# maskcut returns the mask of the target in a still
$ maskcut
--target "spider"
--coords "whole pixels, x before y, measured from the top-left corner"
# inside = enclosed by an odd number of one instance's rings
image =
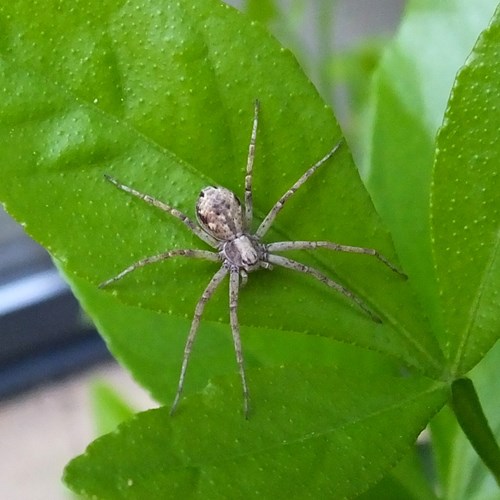
[[[308,250],[324,248],[336,251],[370,255],[376,258],[395,272],[405,276],[375,249],[344,245],[326,241],[290,241],[263,243],[262,240],[285,204],[304,183],[324,164],[333,156],[343,143],[343,138],[322,158],[309,168],[280,198],[265,217],[255,232],[251,232],[253,219],[252,182],[260,104],[256,99],[254,106],[254,115],[247,160],[244,193],[244,208],[234,193],[223,187],[208,186],[202,189],[196,203],[196,213],[198,225],[184,213],[157,199],[134,189],[105,174],[105,178],[118,188],[170,214],[184,223],[189,230],[216,251],[196,249],[175,249],[141,259],[128,267],[115,276],[101,283],[99,287],[104,288],[139,268],[174,257],[182,257],[206,260],[222,264],[209,282],[196,305],[189,333],[186,341],[176,394],[170,411],[171,415],[175,412],[182,394],[189,359],[205,306],[225,277],[229,274],[229,302],[230,322],[236,358],[243,390],[243,415],[248,419],[250,398],[245,370],[237,311],[240,287],[247,283],[248,273],[261,269],[272,269],[273,264],[309,275],[350,299],[375,322],[381,322],[380,318],[367,307],[363,301],[347,288],[331,279],[316,269],[275,253],[290,250]]]

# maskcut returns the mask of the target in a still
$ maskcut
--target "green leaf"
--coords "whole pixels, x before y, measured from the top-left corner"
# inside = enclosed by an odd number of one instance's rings
[[[499,298],[500,278],[500,147],[498,142],[500,95],[500,61],[498,54],[500,39],[500,7],[488,28],[483,32],[467,62],[458,75],[445,117],[445,123],[438,136],[432,190],[432,227],[433,249],[438,277],[440,308],[446,340],[446,353],[450,360],[450,372],[456,376],[464,375],[482,358],[500,336]]]
[[[371,103],[371,90],[373,86],[372,80],[374,72],[379,66],[381,57],[384,52],[385,47],[389,42],[389,38],[378,36],[364,39],[352,48],[335,55],[329,66],[329,72],[334,83],[343,90],[348,107],[349,114],[343,125],[345,134],[351,146],[358,146],[354,149],[355,157],[360,147],[358,143],[364,131],[362,126],[367,109]]]
[[[484,500],[493,500],[498,498],[498,487],[493,476],[481,460],[464,433],[459,426],[450,408],[446,407],[431,421],[432,439],[433,445],[436,451],[436,461],[438,468],[440,489],[443,493],[443,498],[451,500],[468,500],[472,498]],[[500,363],[500,343],[497,343],[486,356],[482,362],[472,370],[470,374],[489,424],[498,442],[500,441],[500,412],[498,412],[498,367]]]
[[[455,380],[452,386],[452,396],[451,405],[454,412],[461,427],[464,431],[472,445],[485,464],[491,471],[500,487],[500,448],[496,442],[493,432],[489,426],[473,384],[471,380],[465,377]]]
[[[245,6],[245,12],[252,18],[259,21],[264,24],[269,24],[275,20],[278,14],[276,5],[274,0],[247,0],[244,2]]]
[[[498,210],[500,199],[499,163],[500,151],[497,139],[500,122],[497,111],[498,105],[500,66],[498,59],[498,47],[500,40],[500,8],[489,26],[480,37],[471,56],[459,74],[453,90],[444,125],[439,134],[432,192],[432,217],[433,247],[439,280],[440,304],[447,341],[446,345],[451,374],[458,377],[470,370],[498,340],[500,330],[498,289],[500,285],[499,245],[500,239],[500,221]],[[453,386],[453,408],[465,433],[499,482],[500,458],[498,445],[489,427],[471,383],[466,379],[456,381]],[[464,492],[464,478],[456,476],[450,484],[450,490]],[[472,489],[479,489],[478,473],[471,475],[475,480]]]
[[[258,139],[254,187],[257,218],[261,219],[283,192],[314,162],[333,146],[340,134],[336,122],[295,62],[265,31],[232,9],[212,1],[184,2],[130,2],[124,5],[109,0],[97,8],[90,3],[59,11],[57,2],[47,2],[47,8],[33,16],[31,3],[24,1],[3,5],[0,10],[6,29],[3,58],[0,143],[6,151],[1,167],[7,182],[0,185],[0,195],[10,212],[63,263],[66,272],[97,284],[142,257],[173,248],[204,246],[179,222],[116,189],[102,178],[106,172],[191,214],[197,194],[204,184],[222,184],[241,194],[254,99],[258,96],[262,101],[261,128]],[[378,326],[343,298],[307,277],[280,270],[254,276],[240,297],[241,324],[321,334],[389,353],[433,376],[439,376],[441,354],[424,317],[403,280],[371,257],[324,252],[304,258],[356,291],[385,321]],[[391,244],[345,148],[295,196],[280,215],[270,239],[326,239],[353,245],[374,247],[395,261]],[[200,295],[214,271],[214,264],[177,259],[137,271],[113,287],[113,293],[124,302],[189,318]],[[227,295],[219,290],[206,312],[206,319],[227,322]]]
[[[148,388],[155,399],[168,405],[172,403],[177,385],[183,351],[190,320],[125,305],[106,293],[80,280],[72,278],[70,282],[77,296],[87,312],[94,318],[110,349],[117,359],[130,368],[135,377],[144,387]],[[293,332],[248,327],[243,330],[245,361],[248,369],[288,364],[309,365],[313,362],[317,365],[330,365],[334,363],[340,371],[353,365],[358,365],[368,379],[379,374],[394,374],[399,372],[398,365],[369,351],[348,345],[338,344],[327,338]],[[228,326],[214,322],[204,321],[201,326],[192,356],[184,394],[203,390],[212,377],[233,374],[235,370],[234,350]],[[259,388],[250,380],[255,397],[254,403],[260,405],[258,395]],[[325,388],[325,397],[330,397],[330,391]],[[239,412],[240,404],[232,410]]]
[[[498,172],[498,58],[494,54],[498,46],[497,29],[493,26],[482,36],[464,70],[460,72],[447,113],[445,125],[439,137],[439,153],[432,173],[434,133],[442,117],[452,78],[468,53],[480,30],[484,28],[498,2],[420,2],[412,2],[395,44],[386,54],[377,75],[368,164],[369,187],[377,206],[392,229],[399,254],[431,318],[435,331],[450,359],[450,379],[462,375],[482,358],[498,337],[498,298],[494,297],[498,284],[497,255],[498,233],[498,182],[494,179]],[[464,440],[453,448],[455,436],[442,431],[434,446],[439,462],[452,462],[453,470],[443,487],[447,498],[472,498],[474,490],[493,481],[471,450],[463,461]],[[488,219],[470,232],[466,229],[480,217]],[[457,147],[465,152],[463,157],[442,150]],[[451,428],[449,414],[440,430]],[[486,157],[486,173],[477,165]],[[433,218],[432,235],[429,214],[431,210]],[[493,146],[485,147],[488,137]],[[431,249],[436,261],[435,271]],[[469,475],[462,473],[472,468]],[[477,194],[484,188],[483,196]],[[434,177],[431,189],[431,173]],[[429,209],[432,190],[432,205]]]
[[[222,463],[218,465],[218,473],[236,487],[248,488],[250,498],[252,481],[274,481],[274,470],[266,467],[266,460],[279,462],[283,469],[288,462],[300,468],[293,473],[308,485],[312,454],[323,456],[323,447],[329,447],[332,439],[329,433],[319,446],[302,455],[295,448],[291,459],[286,449],[277,449],[275,456],[261,458],[276,439],[285,439],[296,423],[296,435],[307,441],[312,432],[325,432],[318,419],[349,411],[356,433],[364,433],[364,439],[349,442],[349,452],[335,458],[344,463],[340,474],[330,475],[330,458],[315,459],[315,474],[326,478],[317,487],[326,491],[347,487],[344,482],[358,470],[346,465],[353,455],[360,455],[374,467],[367,467],[362,480],[348,487],[359,492],[380,479],[386,469],[392,466],[406,452],[425,423],[421,411],[429,417],[447,400],[449,388],[420,377],[402,377],[398,367],[376,353],[315,336],[257,328],[246,328],[244,332],[244,349],[252,400],[252,411],[247,425],[241,415],[241,385],[236,375],[233,347],[227,327],[206,321],[200,332],[192,357],[185,390],[186,396],[173,418],[163,411],[158,423],[160,456],[140,439],[144,430],[142,425],[130,428],[130,440],[137,431],[137,449],[130,449],[127,437],[113,435],[113,445],[107,440],[98,453],[81,457],[71,466],[65,480],[75,491],[85,490],[105,499],[123,495],[120,484],[129,479],[129,468],[137,468],[136,462],[148,464],[186,449],[193,439],[199,439],[219,449],[221,433],[226,439],[240,442],[239,448],[224,449]],[[129,366],[136,377],[159,401],[171,404],[176,387],[184,343],[189,321],[122,304],[106,293],[79,280],[76,288],[87,311],[97,318],[110,348],[120,360]],[[256,464],[265,468],[259,472],[245,464],[246,472],[239,486],[227,479],[234,476],[233,461],[240,461],[242,455],[255,456]],[[163,479],[147,477],[139,492],[130,494],[152,496],[164,486]],[[107,459],[116,462],[108,479],[96,478],[94,467],[100,468]],[[380,408],[380,415],[366,415],[365,399]],[[164,436],[165,428],[171,428],[179,438],[174,442]],[[184,477],[188,470],[181,467],[170,472],[176,477]],[[263,437],[253,444],[248,428]],[[198,459],[190,447],[186,453],[186,460]],[[339,425],[341,440],[352,434]],[[381,432],[389,435],[376,445],[372,444]],[[207,405],[221,414],[204,414]],[[402,383],[400,399],[392,389]],[[183,490],[197,487],[187,479]],[[275,430],[284,420],[282,432]],[[269,443],[265,436],[276,436]],[[106,459],[101,453],[107,454],[114,450]],[[402,417],[395,406],[405,413]],[[146,427],[155,424],[147,420]],[[198,495],[210,495],[203,490]],[[174,481],[166,489],[171,491]]]
[[[378,500],[382,498],[385,500],[429,500],[438,498],[424,473],[424,459],[419,455],[419,450],[415,447],[385,478],[365,493],[357,497],[358,500]]]
[[[73,489],[106,498],[122,497],[121,485],[138,476],[129,474],[133,468],[145,481],[130,493],[132,498],[144,495],[155,498],[159,491],[169,491],[181,480],[179,494],[198,487],[187,465],[173,468],[163,477],[150,477],[143,470],[148,464],[162,462],[161,471],[184,449],[184,461],[199,461],[193,439],[222,450],[221,457],[214,457],[222,483],[243,489],[251,499],[254,480],[273,483],[275,475],[272,463],[278,463],[284,472],[283,483],[287,481],[285,464],[294,464],[298,469],[291,472],[304,483],[304,488],[311,484],[311,463],[315,466],[314,474],[325,478],[314,487],[326,491],[339,488],[361,491],[378,480],[408,449],[425,422],[448,398],[448,388],[419,377],[401,377],[400,370],[381,355],[316,336],[254,328],[244,329],[244,349],[252,400],[252,412],[248,422],[241,417],[241,385],[236,373],[233,348],[227,328],[217,323],[204,322],[193,353],[185,391],[186,397],[173,418],[163,411],[156,420],[135,420],[127,433],[109,436],[110,441],[97,441],[97,452],[82,456],[69,466],[66,481]],[[97,319],[112,352],[131,369],[135,376],[157,399],[170,405],[176,388],[183,348],[189,321],[122,304],[108,294],[79,280],[74,284],[86,309]],[[325,429],[319,419],[333,424],[332,439],[330,433],[303,453],[296,449],[278,448],[274,452],[273,444],[289,437],[290,433],[307,442],[313,432],[324,433]],[[330,474],[331,458],[325,449],[349,438],[347,453],[333,454],[343,464],[334,475]],[[246,470],[240,485],[230,480],[234,475],[234,463],[241,463],[242,456],[255,458],[254,466],[242,463]],[[362,480],[346,486],[351,474],[359,474],[357,463],[347,466],[353,456],[363,457],[367,464]],[[106,478],[95,472],[103,466],[103,461],[111,460],[113,473]],[[210,493],[200,487],[195,493],[204,498],[217,496],[217,482]],[[158,448],[150,446],[144,427],[157,434]],[[349,413],[353,430],[344,422]],[[199,467],[211,469],[208,459]],[[398,393],[394,384],[401,385],[401,399]],[[166,433],[175,432],[175,443]],[[130,448],[134,435],[137,448]],[[234,442],[229,448],[223,446],[227,442]]]
[[[372,104],[361,161],[368,188],[378,210],[391,230],[400,259],[410,277],[410,281],[429,315],[437,334],[440,330],[439,311],[431,246],[429,204],[432,169],[435,146],[435,135],[442,122],[450,91],[457,72],[466,59],[481,31],[486,27],[498,4],[498,0],[443,0],[438,2],[431,0],[412,0],[407,7],[405,17],[397,35],[386,51],[374,79]]]
[[[101,435],[110,432],[115,429],[117,425],[132,417],[135,413],[130,405],[109,385],[101,381],[93,381],[91,388],[91,402],[97,435]]]
[[[236,496],[251,498],[322,496],[351,497],[363,490],[394,461],[416,436],[415,427],[421,427],[447,395],[447,389],[441,385],[421,379],[403,379],[389,376],[370,380],[359,374],[354,365],[347,376],[332,367],[321,366],[311,370],[300,367],[264,368],[253,372],[253,377],[262,389],[261,397],[266,403],[258,409],[249,421],[226,409],[240,401],[240,386],[235,376],[234,386],[220,386],[217,379],[200,394],[193,397],[178,416],[171,418],[165,408],[138,414],[135,419],[120,426],[117,431],[95,441],[84,454],[71,462],[65,472],[65,480],[76,492],[97,498],[158,498],[168,493],[168,497],[227,498]],[[339,396],[339,404],[333,405],[323,398],[323,387],[332,387]],[[387,419],[400,422],[397,433],[387,425]]]

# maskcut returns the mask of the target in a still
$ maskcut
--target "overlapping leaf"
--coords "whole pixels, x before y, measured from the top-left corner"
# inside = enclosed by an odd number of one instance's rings
[[[435,332],[448,353],[450,376],[462,375],[481,359],[498,337],[498,274],[495,269],[497,259],[498,227],[498,110],[498,11],[494,16],[490,28],[481,36],[471,56],[457,78],[444,127],[439,136],[439,152],[436,158],[432,196],[433,232],[431,241],[428,212],[433,143],[431,139],[442,118],[451,80],[467,56],[480,30],[485,27],[498,1],[471,3],[453,0],[449,2],[431,3],[423,1],[412,2],[402,28],[379,70],[376,88],[377,109],[373,116],[370,187],[377,204],[397,238],[397,247],[420,294],[426,301],[428,310],[434,317]],[[458,429],[450,433],[456,426],[452,415],[433,427],[433,445],[440,468],[443,493],[448,498],[467,498],[495,490],[494,480]],[[497,388],[491,364],[475,368],[475,373],[488,372],[489,378],[481,388],[480,396],[494,432],[498,436],[497,417],[487,400]],[[431,247],[436,257],[440,294],[433,293]],[[398,134],[402,130],[412,141],[402,140]],[[401,118],[406,116],[405,126],[401,128]]]
[[[500,61],[498,54],[500,39],[500,8],[488,29],[483,32],[471,56],[457,78],[446,115],[444,125],[439,134],[432,189],[432,224],[433,246],[439,283],[439,295],[451,372],[456,375],[464,374],[478,362],[500,336],[500,299],[498,293],[500,286],[500,150],[498,144],[500,93]]]
[[[168,407],[139,414],[116,431],[94,442],[85,453],[70,463],[65,472],[65,480],[76,492],[99,498],[176,498],[180,497],[213,498],[241,495],[247,498],[269,497],[279,492],[297,497],[334,494],[338,497],[352,497],[381,478],[385,470],[401,458],[429,417],[443,404],[448,392],[447,386],[419,377],[403,377],[379,355],[348,346],[341,348],[330,340],[313,336],[249,329],[245,338],[245,350],[253,399],[251,419],[241,417],[241,386],[236,374],[229,375],[233,355],[229,339],[221,348],[221,330],[205,326],[193,357],[188,389],[197,388],[201,391],[186,399],[173,418],[168,413]],[[117,303],[102,292],[90,290],[86,294],[86,307],[93,312],[107,308],[105,329],[110,332],[112,348],[120,350],[120,343],[127,344],[113,330],[135,334],[137,350],[132,356],[146,383],[161,400],[173,395],[184,337],[181,332],[170,332],[169,339],[160,333],[176,326],[173,318]],[[211,376],[211,383],[206,383],[207,371]],[[398,433],[389,422],[397,423]],[[171,386],[163,383],[170,378]]]
[[[488,24],[498,4],[497,0],[479,0],[475,2],[460,0],[446,0],[438,2],[426,0],[412,0],[408,4],[402,24],[396,37],[387,50],[374,77],[372,108],[368,114],[372,118],[367,128],[363,160],[368,187],[378,210],[390,228],[395,240],[398,253],[425,308],[434,324],[435,330],[439,336],[439,308],[435,283],[430,232],[430,191],[436,132],[441,125],[452,85],[458,71],[465,61],[481,32]]]

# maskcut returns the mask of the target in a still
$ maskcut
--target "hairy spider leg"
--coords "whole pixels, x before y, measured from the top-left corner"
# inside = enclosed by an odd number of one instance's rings
[[[170,251],[164,252],[160,254],[142,259],[129,266],[115,276],[99,284],[99,288],[103,288],[121,279],[128,274],[139,268],[155,263],[163,261],[173,257],[183,257],[220,262],[220,257],[218,253],[203,250],[193,249],[176,249]]]
[[[285,241],[283,242],[274,242],[266,245],[266,248],[269,252],[295,250],[309,250],[319,248],[324,248],[335,251],[368,255],[376,258],[388,267],[394,272],[406,278],[407,278],[406,274],[401,271],[395,266],[385,257],[376,250],[371,248],[360,247],[347,245],[338,244],[333,242],[321,241]]]
[[[236,269],[230,271],[229,301],[230,317],[231,329],[236,357],[241,379],[243,391],[243,410],[245,418],[248,418],[249,410],[249,392],[246,377],[243,357],[239,323],[237,314],[239,294],[239,271]]]
[[[256,99],[254,105],[254,115],[251,135],[248,152],[245,181],[245,227],[247,231],[251,231],[251,225],[253,221],[253,197],[252,193],[253,171],[253,167],[255,155],[256,138],[258,126],[258,118],[260,106],[259,100]]]
[[[128,193],[144,201],[149,204],[158,208],[170,214],[185,224],[189,229],[193,233],[216,250],[218,247],[218,241],[204,231],[193,221],[185,214],[179,210],[147,194],[142,193],[129,186],[123,184],[116,179],[106,173],[104,177],[119,189]]]
[[[318,168],[324,164],[327,160],[333,156],[340,147],[344,141],[343,137],[336,144],[326,155],[308,169],[293,185],[289,190],[285,192],[268,213],[256,231],[255,236],[260,239],[265,235],[272,225],[276,217],[283,207],[284,205],[294,194],[315,172]]]
[[[303,264],[294,260],[278,255],[268,254],[267,259],[270,263],[276,265],[293,270],[307,274],[312,276],[329,287],[334,289],[347,297],[356,304],[374,321],[378,323],[382,323],[381,319],[366,306],[362,299],[360,298],[344,286],[332,280],[314,268]]]
[[[223,265],[214,275],[203,292],[196,306],[188,337],[187,338],[184,350],[183,358],[177,391],[170,411],[170,415],[173,415],[178,405],[183,390],[187,368],[195,338],[198,331],[201,319],[205,306],[212,296],[228,272],[228,268]]]

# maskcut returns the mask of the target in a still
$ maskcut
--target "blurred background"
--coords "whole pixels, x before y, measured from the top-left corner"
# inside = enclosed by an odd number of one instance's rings
[[[97,332],[81,312],[69,289],[59,276],[45,250],[27,237],[22,228],[0,209],[0,384],[0,498],[11,500],[53,500],[70,498],[60,480],[64,465],[74,456],[84,451],[85,447],[99,432],[94,422],[92,397],[103,385],[96,386],[96,379],[113,387],[137,410],[151,407],[155,404],[112,359]],[[356,135],[357,113],[366,97],[366,76],[376,64],[385,40],[394,34],[404,7],[404,0],[235,0],[227,2],[266,23],[281,43],[292,50],[326,101],[333,105],[346,135]]]

